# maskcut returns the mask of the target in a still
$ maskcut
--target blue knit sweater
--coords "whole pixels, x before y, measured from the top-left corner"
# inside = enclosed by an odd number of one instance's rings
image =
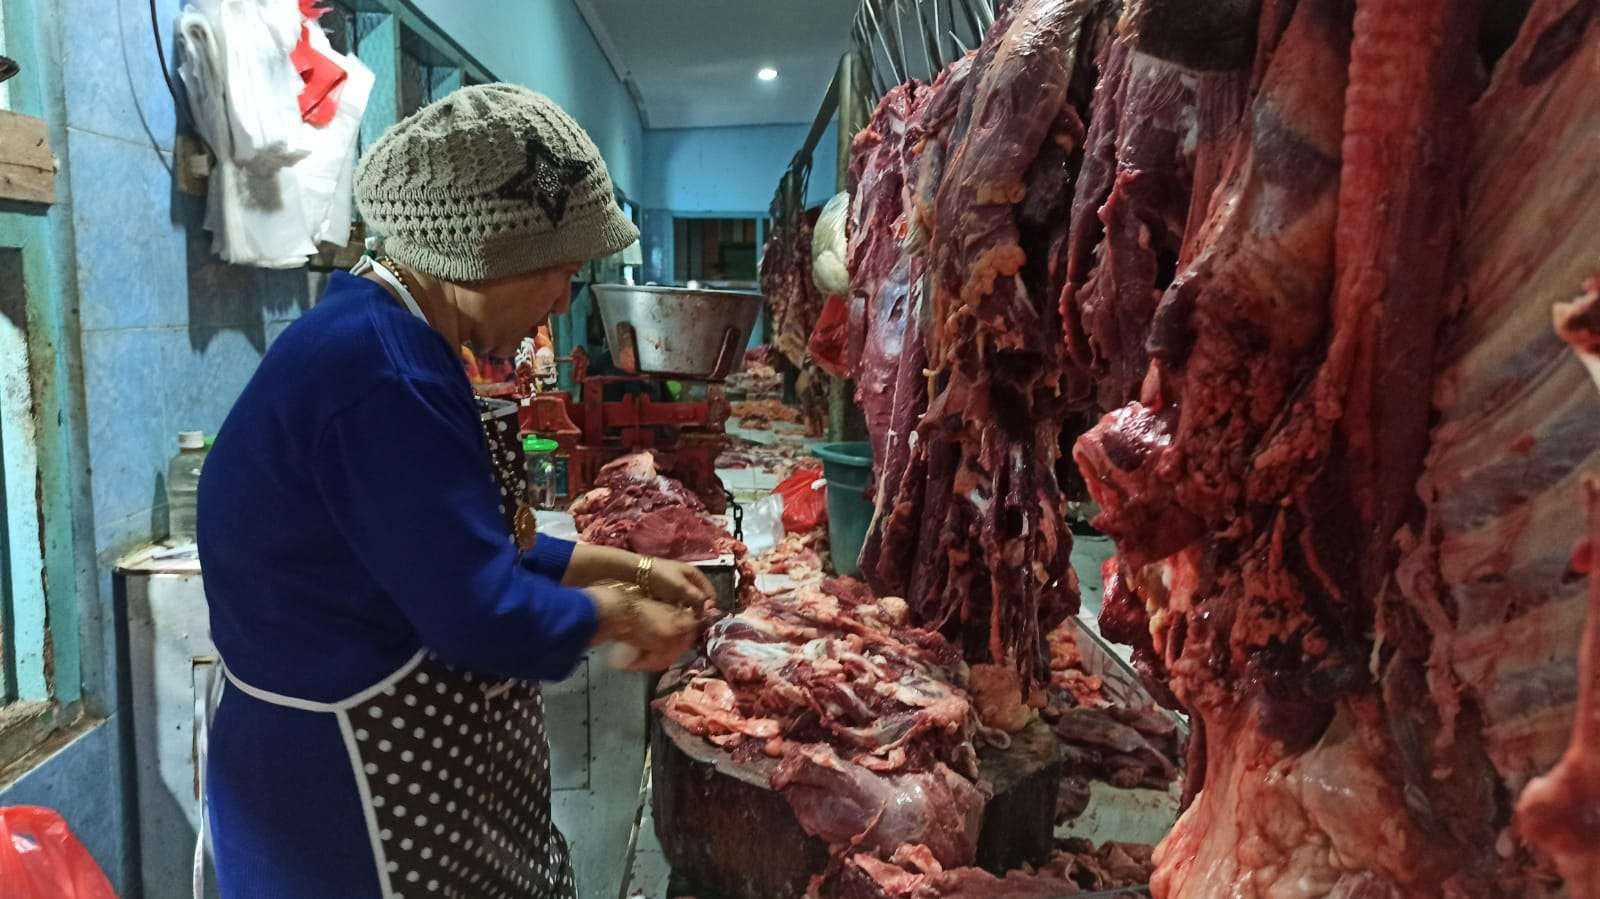
[[[461,362],[446,341],[372,282],[337,273],[320,302],[276,340],[226,421],[203,468],[199,498],[199,545],[215,643],[230,671],[254,688],[312,702],[335,703],[380,681],[425,647],[452,665],[491,675],[552,681],[574,670],[597,629],[595,611],[585,594],[558,584],[571,558],[573,544],[544,538],[522,556],[508,540],[476,407]],[[214,724],[210,788],[217,859],[225,896],[376,896],[362,813],[342,739],[329,716],[271,705],[229,689]]]

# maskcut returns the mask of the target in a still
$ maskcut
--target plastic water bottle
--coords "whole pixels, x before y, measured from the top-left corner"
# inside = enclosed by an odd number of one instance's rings
[[[170,462],[166,484],[169,516],[169,541],[175,544],[193,543],[196,538],[196,513],[198,488],[202,466],[206,455],[205,438],[203,432],[180,432],[178,438],[179,452]]]

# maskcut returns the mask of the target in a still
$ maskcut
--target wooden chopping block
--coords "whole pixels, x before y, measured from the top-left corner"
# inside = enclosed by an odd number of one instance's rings
[[[786,799],[769,785],[777,761],[764,758],[737,763],[726,752],[655,713],[651,725],[652,806],[657,836],[676,879],[692,888],[688,894],[704,899],[800,899],[813,875],[823,872],[830,858],[827,844],[803,832]],[[1059,742],[1047,727],[1037,723],[1014,738],[1009,750],[986,749],[979,754],[980,777],[993,786],[994,796],[986,806],[977,851],[978,864],[998,875],[1025,863],[1042,864],[1053,849],[1056,794],[1064,769]]]

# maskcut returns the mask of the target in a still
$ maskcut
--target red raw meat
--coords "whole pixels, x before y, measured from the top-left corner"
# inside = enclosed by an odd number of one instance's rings
[[[723,537],[722,531],[702,514],[686,507],[678,506],[655,510],[638,517],[628,536],[628,547],[639,554],[681,561],[698,561],[718,558]]]
[[[1186,145],[1200,126],[1196,91],[1203,81],[1188,69],[1136,52],[1127,36],[1112,42],[1095,99],[1084,162],[1076,185],[1061,307],[1067,342],[1074,362],[1097,378],[1101,405],[1112,408],[1137,398],[1148,364],[1145,343],[1156,305],[1175,274],[1193,190],[1192,153]]]
[[[882,470],[894,396],[893,390],[908,316],[909,260],[900,253],[900,243],[909,230],[906,184],[908,141],[928,91],[923,85],[913,82],[894,87],[881,99],[866,128],[859,132],[852,143],[850,176],[851,208],[849,219],[850,324],[851,344],[863,347],[853,358],[852,374],[857,380],[856,398],[866,418],[876,472]]]
[[[627,549],[642,554],[681,561],[700,561],[716,558],[728,551],[740,556],[730,536],[708,518],[704,504],[677,480],[661,475],[651,452],[626,455],[600,468],[592,489],[572,502],[570,509],[583,542]]]
[[[977,772],[972,740],[979,723],[966,695],[953,686],[955,656],[937,635],[903,626],[904,605],[889,600],[853,602],[852,591],[836,589],[836,596],[812,588],[765,599],[713,625],[706,634],[706,657],[734,688],[758,692],[761,713],[792,723],[802,731],[785,730],[786,737],[826,739],[847,753],[848,758],[876,771],[921,768],[939,760],[970,776]]]
[[[821,311],[822,299],[814,285],[811,274],[812,226],[802,214],[776,222],[763,251],[760,280],[770,309],[775,348],[793,367],[800,368],[805,360],[806,346]]]
[[[1572,736],[1575,663],[1593,553],[1577,488],[1600,467],[1600,402],[1544,320],[1550,304],[1592,275],[1599,257],[1600,2],[1536,0],[1502,57],[1477,0],[1274,0],[1214,3],[1138,2],[1113,30],[1107,4],[1012,0],[973,56],[914,93],[898,165],[884,148],[885,109],[856,159],[858,204],[890,209],[873,178],[900,173],[904,231],[858,209],[878,250],[853,263],[886,302],[864,309],[863,403],[882,462],[861,570],[877,590],[906,595],[915,622],[956,634],[968,661],[1010,664],[1038,679],[1049,629],[1072,604],[1057,448],[1067,439],[1118,554],[1106,571],[1103,632],[1134,645],[1134,664],[1158,698],[1189,711],[1193,724],[1183,818],[1156,855],[1155,897],[1322,895],[1337,897],[1532,896],[1591,890],[1596,865],[1570,833],[1595,800],[1591,740]],[[1171,742],[1113,714],[1049,706],[1072,758],[1121,779],[1170,777]],[[876,855],[842,869],[866,895],[936,895],[926,864]],[[1563,310],[1564,335],[1593,350],[1593,307]],[[1507,799],[1561,762],[1526,802],[1519,843]],[[1256,27],[1223,29],[1223,42],[1193,43],[1219,21],[1244,11]]]
[[[895,319],[896,300],[877,307],[888,319],[868,321],[862,364],[860,402],[878,401],[877,387],[886,378],[881,368],[893,367],[892,399],[886,423],[878,411],[867,417],[869,434],[874,446],[874,513],[859,561],[865,577],[881,594],[907,595],[915,552],[925,471],[912,468],[912,443],[929,398],[927,336],[931,329],[931,305],[926,302],[926,278],[934,199],[942,174],[947,140],[973,59],[967,55],[944,69],[929,89],[919,91],[907,125],[908,135],[901,148],[902,198],[908,230],[902,247],[908,260],[906,305],[902,320]],[[889,351],[896,325],[903,328],[898,356]]]
[[[941,763],[924,772],[880,776],[840,757],[824,743],[791,747],[772,778],[772,786],[785,794],[804,830],[834,845],[847,845],[888,855],[907,843],[924,845],[941,864],[951,866],[971,865],[976,855],[977,839],[986,797],[973,783]]]
[[[1517,802],[1516,823],[1523,838],[1554,862],[1571,899],[1597,899],[1600,895],[1600,852],[1595,843],[1596,828],[1600,821],[1600,570],[1589,575],[1587,621],[1581,649],[1575,723],[1567,751],[1551,771],[1530,783]],[[1591,547],[1600,539],[1600,478],[1590,477],[1585,483],[1589,522],[1587,539]]]
[[[1067,100],[1086,20],[1097,4],[1083,0],[1034,0],[1013,3],[985,39],[968,71],[940,79],[911,134],[933,134],[948,121],[947,132],[924,143],[907,217],[913,231],[928,225],[926,259],[933,294],[909,301],[907,321],[927,320],[926,357],[934,394],[919,422],[897,488],[885,493],[863,554],[868,577],[883,590],[902,586],[918,621],[959,631],[968,658],[1015,666],[1030,685],[1046,681],[1049,668],[1044,633],[1077,608],[1076,583],[1069,564],[1070,545],[1055,468],[1067,405],[1058,312],[1046,261],[1061,229],[1025,199],[1032,194],[1069,194],[1067,161],[1084,138],[1079,111]],[[919,279],[915,239],[908,281]],[[886,457],[898,452],[884,434]],[[889,419],[898,419],[899,389]],[[1031,246],[1036,264],[1025,271]]]
[[[840,296],[828,296],[824,302],[817,322],[808,340],[807,349],[810,360],[833,377],[845,377],[848,373],[848,321],[849,315],[846,300]]]
[[[833,899],[1059,899],[1086,891],[1097,891],[1139,886],[1148,881],[1151,866],[1150,847],[1109,841],[1097,850],[1084,841],[1064,840],[1047,864],[1036,871],[1010,871],[1002,878],[976,868],[944,869],[923,846],[904,846],[887,861],[865,853],[852,854],[834,874],[813,886],[812,896],[827,896]]]
[[[1487,753],[1503,789],[1514,797],[1532,778],[1554,767],[1569,745],[1576,693],[1573,683],[1586,605],[1586,578],[1573,569],[1572,548],[1587,526],[1580,497],[1583,478],[1600,470],[1600,408],[1583,365],[1550,328],[1549,307],[1595,275],[1600,254],[1600,178],[1595,178],[1600,114],[1593,73],[1600,67],[1600,21],[1593,4],[1537,0],[1471,114],[1472,141],[1466,169],[1466,201],[1452,297],[1461,307],[1438,350],[1441,366],[1432,392],[1434,424],[1424,473],[1417,488],[1427,508],[1424,523],[1406,533],[1406,552],[1397,576],[1404,607],[1385,628],[1383,640],[1407,646],[1419,640],[1427,661],[1424,691],[1444,725],[1433,742]],[[1504,819],[1486,812],[1475,816],[1479,829],[1499,831]]]

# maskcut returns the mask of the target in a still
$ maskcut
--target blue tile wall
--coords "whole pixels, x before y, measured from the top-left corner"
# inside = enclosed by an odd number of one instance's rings
[[[105,331],[86,331],[83,336],[84,386],[89,435],[91,492],[93,500],[97,554],[104,563],[114,560],[115,555],[150,538],[149,518],[164,488],[163,473],[172,440],[166,435],[162,375],[162,331],[147,329],[122,329]],[[143,512],[144,527],[129,518]]]
[[[185,235],[173,218],[171,158],[145,143],[131,142],[71,128],[68,143],[68,166],[76,202],[73,217],[76,234],[81,321],[85,330],[184,325],[187,311],[184,264]]]
[[[68,125],[82,130],[172,150],[177,113],[157,61],[154,33],[148,3],[99,0],[62,0],[65,85]],[[157,19],[169,65],[174,63],[173,27],[183,0],[156,0]]]
[[[258,347],[255,335],[236,330],[224,330],[210,337],[204,347],[195,348],[192,332],[176,331],[162,333],[162,365],[169,383],[163,394],[165,409],[165,433],[173,435],[182,430],[200,430],[212,435],[217,432],[235,400],[253,375],[264,351],[265,323],[256,326],[262,346]]]
[[[127,888],[134,880],[119,862],[127,853],[127,811],[122,769],[117,763],[119,720],[114,716],[75,740],[5,790],[1,805],[36,805],[58,810],[119,891],[119,895],[130,896]]]

